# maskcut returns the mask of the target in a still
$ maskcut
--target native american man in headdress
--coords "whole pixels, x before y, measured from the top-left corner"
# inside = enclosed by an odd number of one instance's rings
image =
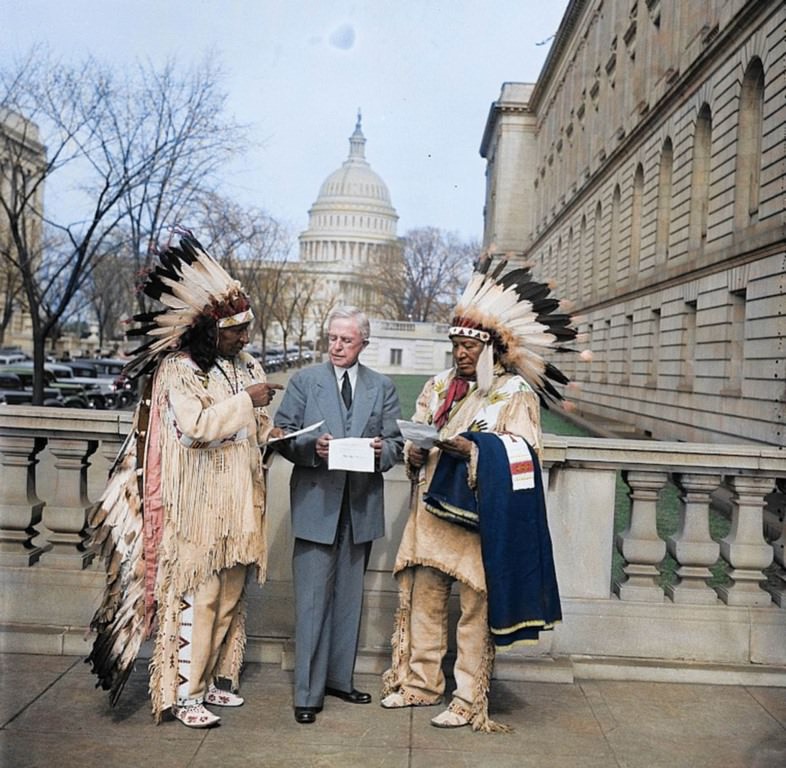
[[[576,330],[547,285],[533,280],[528,268],[513,270],[500,277],[506,263],[502,262],[490,273],[487,258],[475,272],[458,304],[448,333],[453,345],[453,367],[428,380],[418,399],[413,421],[433,425],[438,435],[430,450],[407,440],[404,456],[414,486],[411,509],[393,569],[399,585],[399,605],[393,637],[393,664],[383,677],[383,708],[437,705],[442,701],[446,684],[441,665],[448,645],[448,601],[453,583],[458,582],[460,616],[456,632],[455,690],[447,708],[430,722],[445,729],[469,725],[477,731],[504,731],[510,729],[488,718],[488,691],[496,648],[537,641],[539,631],[550,630],[562,616],[544,502],[539,460],[541,452],[540,403],[557,402],[562,396],[553,383],[566,384],[568,379],[542,355],[576,338]]]
[[[279,386],[268,384],[259,362],[243,351],[254,316],[239,283],[231,278],[189,233],[182,233],[179,247],[168,247],[159,254],[159,264],[147,278],[143,290],[166,308],[134,317],[142,325],[131,333],[149,337],[125,368],[132,379],[150,373],[147,389],[135,413],[132,430],[111,471],[108,486],[91,519],[93,545],[106,560],[107,580],[104,598],[90,625],[98,633],[88,660],[114,705],[122,690],[145,637],[155,635],[149,687],[156,723],[167,709],[188,727],[210,727],[221,719],[204,706],[240,706],[244,700],[236,693],[245,644],[245,584],[248,567],[255,566],[258,581],[264,581],[266,568],[265,508],[266,490],[260,443],[283,432],[274,428],[266,410]],[[229,688],[215,685],[218,679],[229,680]]]

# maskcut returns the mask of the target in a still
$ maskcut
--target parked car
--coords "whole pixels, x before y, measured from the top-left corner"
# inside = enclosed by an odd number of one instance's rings
[[[265,358],[263,364],[263,366],[266,372],[274,372],[282,369],[284,365],[284,354],[282,349],[270,348],[266,351]]]
[[[16,374],[6,373],[0,373],[0,404],[11,405],[19,405],[30,404],[32,401],[32,393],[25,390],[22,382]]]
[[[5,405],[24,405],[32,403],[32,374],[29,380],[29,386],[24,371],[21,375],[8,370],[8,366],[2,366],[0,370],[0,398]],[[52,387],[45,387],[43,405],[51,407],[65,407],[65,401],[60,391]]]
[[[137,383],[129,380],[122,372],[129,361],[121,358],[86,358],[77,362],[81,365],[89,366],[95,370],[97,378],[107,381],[115,394],[114,408],[123,408],[133,405],[138,399]]]
[[[304,348],[302,352],[298,346],[292,346],[287,348],[287,353],[286,358],[289,367],[305,365],[313,361],[313,352]]]
[[[0,354],[0,365],[4,365],[13,364],[20,362],[26,361],[28,358],[23,353],[17,352],[4,352]]]
[[[129,360],[118,358],[91,358],[84,361],[96,367],[98,377],[115,378],[122,374],[124,367],[128,364]]]
[[[77,377],[69,366],[61,363],[51,363],[47,362],[44,366],[49,385],[63,390],[63,395],[81,395],[87,400],[88,406],[72,406],[76,407],[87,407],[99,410],[106,409],[114,404],[114,393],[104,386],[102,382],[93,377]],[[33,366],[32,360],[17,364],[32,368]]]
[[[58,380],[54,373],[45,369],[44,398],[55,398],[59,395],[62,400],[62,405],[66,407],[79,408],[94,408],[83,387],[79,384]],[[33,391],[33,368],[31,364],[25,364],[8,365],[0,367],[0,373],[12,373],[18,375],[26,390]]]
[[[117,397],[115,389],[110,379],[99,377],[95,366],[87,362],[70,360],[66,362],[51,364],[45,364],[45,369],[53,372],[58,380],[80,384],[85,388],[86,394],[91,403],[91,407],[101,410],[115,407]]]

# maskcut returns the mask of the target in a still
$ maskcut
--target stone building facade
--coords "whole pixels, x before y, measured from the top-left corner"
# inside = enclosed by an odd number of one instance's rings
[[[571,0],[537,83],[505,83],[490,110],[480,150],[488,165],[484,241],[533,264],[537,275],[555,280],[560,294],[572,300],[593,353],[593,362],[565,366],[581,387],[573,398],[583,413],[633,424],[647,436],[675,440],[786,445],[786,4],[778,0]]]
[[[452,344],[448,336],[449,325],[444,323],[418,322],[371,318],[371,336],[369,344],[362,352],[361,361],[378,371],[387,374],[405,374],[429,376],[452,365]]]
[[[25,181],[33,171],[37,172],[46,159],[46,151],[39,138],[39,129],[34,123],[15,113],[0,109],[0,195],[5,203],[12,211],[12,215],[19,220],[18,211],[26,194]],[[32,352],[32,326],[19,275],[10,265],[14,257],[14,250],[9,229],[9,219],[4,209],[0,209],[0,332],[0,347],[20,347],[26,352]],[[24,218],[27,225],[24,235],[33,244],[41,241],[41,220],[33,215]],[[41,186],[33,194],[34,199],[25,205],[41,212],[43,195]],[[33,245],[32,252],[37,248]]]

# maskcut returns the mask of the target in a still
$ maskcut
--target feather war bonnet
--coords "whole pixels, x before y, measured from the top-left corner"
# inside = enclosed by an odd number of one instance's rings
[[[180,234],[179,247],[168,245],[159,254],[159,263],[147,276],[142,288],[144,294],[164,305],[164,309],[137,314],[133,318],[140,326],[128,332],[127,336],[148,336],[147,341],[133,351],[131,359],[124,369],[124,374],[133,379],[151,371],[158,363],[162,355],[179,348],[182,335],[203,315],[215,319],[218,329],[251,322],[254,316],[248,298],[239,282],[230,276],[188,231],[180,229],[175,231]]]
[[[515,268],[503,274],[508,262],[500,259],[491,270],[491,257],[487,255],[480,259],[454,310],[449,336],[464,336],[481,340],[485,346],[477,365],[478,389],[487,392],[492,382],[494,358],[507,370],[521,375],[535,391],[546,408],[563,400],[563,395],[556,386],[569,384],[569,378],[546,357],[552,352],[576,351],[568,345],[577,340],[578,332],[570,314],[564,310],[564,303],[551,295],[551,285],[534,279],[529,266]],[[582,354],[582,359],[588,359],[589,352]]]

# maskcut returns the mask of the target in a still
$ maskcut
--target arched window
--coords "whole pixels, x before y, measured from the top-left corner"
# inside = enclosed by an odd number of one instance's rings
[[[679,388],[684,391],[692,391],[694,386],[696,347],[697,303],[694,299],[685,303],[683,316],[681,362],[681,375]]]
[[[754,58],[746,69],[741,89],[738,113],[738,133],[736,162],[734,219],[736,228],[745,226],[757,218],[759,199],[762,148],[762,130],[764,95],[764,70],[760,59]]]
[[[621,199],[621,193],[620,186],[616,185],[612,196],[612,200],[610,232],[610,242],[608,266],[609,271],[608,278],[608,287],[613,288],[617,283],[617,276],[619,268],[620,219]]]
[[[596,206],[593,227],[592,258],[591,280],[592,292],[597,293],[600,287],[600,261],[601,245],[602,215],[602,207],[599,201]]]
[[[650,334],[647,367],[647,386],[658,388],[657,387],[661,340],[661,308],[652,309],[650,316]]]
[[[659,170],[655,251],[655,265],[662,264],[667,261],[669,252],[669,239],[671,215],[671,207],[673,168],[673,148],[671,139],[667,137],[664,142],[661,151]]]
[[[742,394],[742,386],[744,379],[746,315],[746,289],[730,292],[727,308],[727,329],[725,364],[726,385],[721,391],[721,395],[729,395],[738,396]]]
[[[622,372],[622,384],[630,384],[633,369],[632,365],[633,355],[633,330],[634,316],[630,314],[625,316],[624,327],[624,335],[622,344],[621,353],[623,359]]]
[[[643,167],[640,163],[636,169],[634,177],[631,206],[631,213],[629,275],[629,280],[635,280],[638,274],[640,262],[641,236],[642,200],[643,195],[644,179]]]
[[[692,162],[689,241],[689,247],[693,249],[700,248],[706,240],[707,233],[711,149],[712,119],[710,107],[705,103],[699,111],[695,128]]]
[[[579,260],[574,250],[574,237],[572,226],[569,230],[564,262],[565,268],[565,272],[563,280],[567,295],[572,298],[576,297],[578,291],[577,286],[577,280]]]
[[[587,287],[585,283],[588,271],[586,247],[586,216],[582,216],[579,231],[579,238],[577,246],[577,263],[578,279],[576,297],[578,299],[583,298],[587,292]]]

